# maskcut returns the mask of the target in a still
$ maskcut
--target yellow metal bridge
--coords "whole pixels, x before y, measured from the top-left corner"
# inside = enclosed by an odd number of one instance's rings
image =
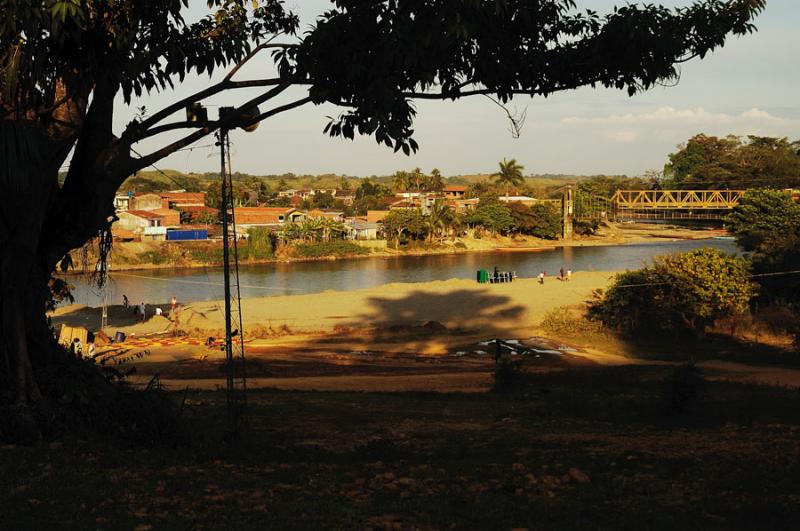
[[[737,206],[745,192],[744,190],[619,190],[612,196],[611,201],[613,208],[618,212],[627,210],[632,211],[667,210],[671,211],[680,210],[692,211],[697,210],[729,210]]]

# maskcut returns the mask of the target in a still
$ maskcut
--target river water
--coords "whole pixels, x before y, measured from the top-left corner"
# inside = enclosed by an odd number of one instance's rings
[[[451,279],[476,279],[476,270],[483,268],[491,271],[494,266],[506,271],[515,271],[519,277],[533,277],[543,270],[550,276],[557,275],[560,268],[582,271],[609,271],[639,268],[656,256],[706,247],[713,247],[734,254],[739,251],[733,241],[712,239],[671,241],[662,243],[585,247],[567,247],[531,252],[496,252],[414,256],[382,257],[306,262],[276,263],[240,266],[241,297],[254,297],[316,293],[328,290],[346,291],[398,282],[422,282]],[[180,268],[112,273],[106,289],[108,304],[121,304],[124,293],[132,304],[144,301],[150,304],[166,303],[174,294],[180,303],[223,299],[222,268]],[[99,307],[104,296],[79,277],[70,277],[76,303]]]

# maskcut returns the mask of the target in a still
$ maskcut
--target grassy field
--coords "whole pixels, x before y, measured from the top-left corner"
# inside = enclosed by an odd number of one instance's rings
[[[184,402],[180,429],[185,441],[139,448],[123,441],[66,438],[36,447],[0,446],[0,528],[201,529],[442,529],[607,529],[673,529],[792,528],[800,516],[800,395],[799,390],[705,381],[683,368],[633,367],[579,369],[527,376],[508,391],[485,394],[390,393],[252,392],[249,397],[250,425],[246,441],[236,445],[223,443],[225,402],[222,392],[174,394],[175,403]]]

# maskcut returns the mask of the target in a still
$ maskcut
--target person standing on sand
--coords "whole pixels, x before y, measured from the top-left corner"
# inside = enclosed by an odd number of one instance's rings
[[[545,275],[544,272],[540,272],[538,276],[538,280],[540,285],[543,285],[544,283],[544,279]]]
[[[171,316],[175,313],[177,305],[177,301],[176,296],[173,295],[170,302],[171,306],[170,312],[170,316]]]
[[[570,279],[572,274],[572,270],[567,270],[567,274],[566,279],[568,282]]]
[[[141,321],[144,322],[146,319],[146,307],[144,302],[141,302],[139,306],[139,312]]]
[[[129,301],[127,295],[123,294],[123,308],[127,309],[129,306]]]
[[[71,354],[77,358],[82,358],[82,354],[83,348],[80,339],[76,337],[73,341],[70,347]]]
[[[565,271],[563,267],[561,267],[559,273],[560,273],[559,278],[561,281],[565,280]]]

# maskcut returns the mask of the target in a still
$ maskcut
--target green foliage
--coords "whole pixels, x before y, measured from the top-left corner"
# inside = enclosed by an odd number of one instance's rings
[[[393,195],[391,190],[385,186],[374,182],[370,179],[366,177],[359,185],[355,192],[355,199],[360,200],[368,198],[372,198],[377,199],[383,197],[392,197]]]
[[[395,2],[362,2],[343,0],[323,15],[298,48],[275,55],[283,77],[310,80],[310,94],[314,103],[347,103],[348,110],[331,119],[325,130],[330,135],[352,139],[357,134],[372,134],[377,142],[408,154],[418,148],[412,137],[415,112],[412,97],[418,93],[437,94],[441,99],[456,98],[465,93],[464,80],[468,80],[471,92],[475,86],[505,102],[515,93],[546,95],[564,89],[590,84],[626,90],[630,95],[678,76],[676,63],[687,57],[701,56],[724,44],[727,34],[745,34],[755,30],[750,20],[765,7],[765,0],[728,2],[708,1],[673,10],[654,5],[628,4],[604,16],[594,11],[578,12],[571,0],[556,0],[545,7],[525,1],[437,2],[410,0],[399,5]],[[539,65],[533,69],[522,65]]]
[[[509,207],[499,201],[491,199],[481,199],[476,209],[465,215],[464,222],[473,227],[478,226],[482,227],[492,232],[504,234],[511,230],[514,225],[514,221]]]
[[[268,259],[274,257],[274,249],[276,238],[272,230],[266,227],[253,227],[247,230],[247,243],[243,247],[247,249],[247,257],[255,259]]]
[[[800,314],[800,279],[797,275],[781,273],[800,270],[800,207],[788,193],[774,190],[754,190],[748,192],[726,220],[729,231],[736,237],[737,243],[745,249],[752,252],[751,258],[756,272],[765,275],[758,278],[763,298],[786,303],[796,314]],[[770,273],[779,273],[774,277]]]
[[[589,320],[567,307],[562,306],[549,311],[544,316],[540,325],[542,329],[552,334],[559,335],[579,335],[584,336],[601,331],[601,325],[596,321]]]
[[[294,33],[298,21],[294,15],[286,13],[279,0],[260,0],[254,4],[240,0],[214,0],[208,3],[211,13],[190,24],[185,14],[186,3],[172,0],[141,3],[63,0],[54,2],[3,2],[3,17],[0,23],[0,70],[3,74],[2,101],[18,100],[27,103],[47,100],[57,81],[80,95],[113,81],[118,84],[126,101],[150,91],[167,88],[190,72],[211,74],[217,67],[243,59],[254,43],[277,32]]]
[[[573,226],[573,232],[578,235],[585,236],[590,236],[596,234],[601,224],[600,220],[596,219],[589,220],[578,220],[574,221]]]
[[[308,244],[302,243],[296,244],[294,247],[296,255],[302,257],[315,258],[331,256],[342,257],[368,254],[370,250],[350,241],[340,240],[334,240],[327,242],[320,242]]]
[[[212,212],[204,211],[197,215],[194,221],[200,224],[215,224],[219,222],[218,215]]]
[[[800,207],[789,194],[781,191],[766,189],[748,191],[726,219],[726,225],[730,233],[734,235],[738,244],[747,251],[769,251],[764,246],[774,242],[776,236],[786,236],[800,231]]]
[[[505,190],[505,195],[509,195],[510,188],[519,187],[524,183],[524,181],[522,170],[524,170],[524,166],[517,163],[516,159],[507,160],[504,158],[499,164],[499,171],[492,175],[495,179],[495,183],[500,186]]]
[[[540,238],[553,240],[559,238],[562,230],[562,219],[561,212],[553,205],[549,203],[539,203],[529,206],[516,202],[508,203],[508,208],[512,217],[514,231]]]
[[[722,138],[700,134],[693,137],[677,152],[670,155],[664,172],[668,180],[668,187],[704,189],[709,188],[748,188],[768,186],[783,188],[800,185],[800,142],[791,142],[786,138],[778,138],[751,136],[743,138],[732,135]]]
[[[381,221],[388,239],[396,240],[398,243],[412,239],[417,240],[426,238],[429,228],[424,215],[419,207],[412,209],[398,209],[390,211],[388,215]]]
[[[636,271],[630,271],[617,275],[614,283],[600,299],[590,306],[589,316],[611,327],[629,333],[653,334],[660,332],[688,332],[699,336],[719,318],[746,312],[750,301],[757,293],[756,285],[749,280],[749,262],[741,258],[729,256],[715,249],[705,248],[685,253],[656,258],[652,265]]]
[[[444,180],[439,170],[435,168],[432,170],[430,175],[423,172],[421,168],[417,167],[410,171],[397,171],[391,178],[391,185],[395,192],[421,192],[426,191],[430,192],[437,191],[441,191],[444,186]]]

